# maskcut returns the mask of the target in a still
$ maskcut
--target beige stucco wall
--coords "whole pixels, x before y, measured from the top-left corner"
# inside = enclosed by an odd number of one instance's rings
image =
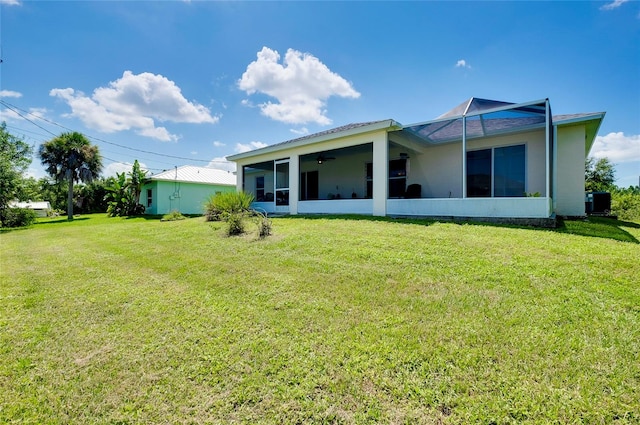
[[[420,154],[412,154],[407,184],[418,183],[422,185],[422,196],[429,198],[453,198],[462,197],[462,142],[436,146],[427,148],[425,152]],[[489,138],[485,139],[467,141],[467,151],[496,147],[525,144],[526,148],[526,191],[530,193],[538,192],[545,197],[545,145],[546,141],[544,129],[529,132]]]
[[[586,155],[585,150],[585,130],[583,125],[561,127],[557,129],[557,142],[556,185],[556,215],[581,216],[585,215],[585,184],[584,177],[585,159]]]

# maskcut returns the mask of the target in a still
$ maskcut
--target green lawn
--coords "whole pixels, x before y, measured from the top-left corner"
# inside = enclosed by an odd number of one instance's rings
[[[462,424],[549,423],[640,423],[640,224],[603,219],[590,222],[567,222],[557,230],[406,220],[348,218],[274,218],[272,237],[226,237],[221,223],[206,223],[199,217],[176,222],[142,219],[122,219],[91,215],[68,222],[62,219],[44,221],[30,229],[0,232],[0,423],[66,424],[201,423],[354,423]]]

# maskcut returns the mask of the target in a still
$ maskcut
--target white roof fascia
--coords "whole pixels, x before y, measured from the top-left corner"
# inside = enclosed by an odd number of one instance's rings
[[[239,160],[265,154],[318,143],[338,138],[346,137],[378,130],[395,128],[401,129],[402,125],[394,120],[389,119],[363,126],[349,129],[340,132],[325,134],[315,137],[307,138],[297,141],[293,141],[289,143],[284,142],[258,149],[238,154],[227,156],[226,159],[234,162]]]

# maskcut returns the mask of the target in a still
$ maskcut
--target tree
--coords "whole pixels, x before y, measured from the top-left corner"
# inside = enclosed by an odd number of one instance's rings
[[[615,182],[615,170],[613,165],[606,157],[598,159],[597,162],[593,157],[588,157],[585,162],[585,190],[590,192],[593,191],[610,191],[615,189],[614,180]]]
[[[91,144],[85,136],[77,132],[67,132],[46,142],[40,146],[39,155],[47,173],[53,177],[59,182],[68,181],[67,211],[68,219],[73,220],[73,188],[74,182],[81,182],[89,183],[98,177],[102,168],[102,160],[97,146]]]
[[[2,221],[10,202],[17,198],[22,184],[22,175],[31,162],[31,157],[32,149],[27,143],[7,132],[4,121],[0,126],[0,221]]]
[[[135,160],[132,169],[129,173],[129,184],[133,194],[135,202],[138,203],[140,202],[140,196],[143,185],[147,182],[146,176],[147,170],[141,170],[138,160]]]
[[[18,190],[17,199],[20,201],[44,201],[42,194],[40,190],[40,186],[38,180],[34,177],[28,177],[21,179],[20,186]]]
[[[66,205],[68,189],[68,182],[64,181],[60,182],[47,177],[43,177],[38,180],[38,184],[42,200],[49,201],[53,210],[64,210]]]
[[[144,214],[146,209],[144,205],[139,202],[140,194],[143,186],[146,181],[146,171],[140,170],[139,161],[135,160],[131,171],[127,173],[117,173],[116,178],[107,187],[108,195],[107,193],[108,204],[107,213],[111,216],[130,216]]]

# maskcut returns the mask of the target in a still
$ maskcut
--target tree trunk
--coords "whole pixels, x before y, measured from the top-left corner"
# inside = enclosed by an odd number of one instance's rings
[[[74,183],[73,178],[70,178],[68,188],[69,186],[68,193],[67,206],[68,220],[73,220],[73,185]]]

